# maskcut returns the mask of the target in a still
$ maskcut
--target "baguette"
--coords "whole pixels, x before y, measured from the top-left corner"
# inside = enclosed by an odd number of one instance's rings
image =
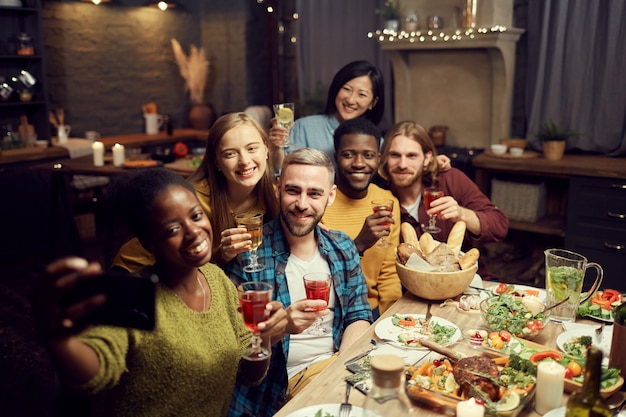
[[[401,225],[401,234],[404,242],[410,244],[419,249],[420,249],[418,237],[416,232],[414,228],[411,224],[407,222],[403,222]]]
[[[426,255],[430,253],[437,247],[439,242],[435,241],[431,234],[427,232],[423,233],[419,239],[419,246],[423,254]]]
[[[459,259],[459,263],[462,270],[468,269],[475,265],[478,260],[480,256],[480,251],[476,248],[472,248],[467,252]]]
[[[447,241],[448,246],[453,252],[457,256],[459,255],[463,241],[465,236],[466,228],[466,223],[461,220],[455,223],[452,228],[448,236]]]

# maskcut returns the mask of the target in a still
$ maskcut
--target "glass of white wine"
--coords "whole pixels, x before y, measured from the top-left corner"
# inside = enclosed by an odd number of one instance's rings
[[[293,126],[294,122],[294,116],[295,108],[294,103],[282,103],[278,104],[274,104],[273,107],[278,126],[282,127],[287,129],[288,133],[281,147],[287,147],[291,145],[290,140],[289,134],[290,130]]]
[[[250,263],[243,268],[247,272],[257,272],[265,269],[264,265],[258,263],[258,259],[256,251],[262,242],[263,226],[263,214],[259,213],[243,213],[235,216],[236,222],[238,227],[245,227],[251,235]]]

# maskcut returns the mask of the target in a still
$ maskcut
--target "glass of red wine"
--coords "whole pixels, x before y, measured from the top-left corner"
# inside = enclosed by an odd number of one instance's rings
[[[392,199],[380,199],[371,201],[373,212],[377,213],[381,211],[386,211],[393,212],[394,203]],[[392,244],[386,240],[383,235],[376,244],[376,247],[386,248],[391,246]],[[379,225],[386,226],[390,226],[390,222],[383,222]]]
[[[330,273],[320,272],[306,273],[303,278],[307,299],[314,300],[324,300],[328,305],[332,282]],[[318,317],[310,328],[305,332],[308,334],[320,336],[329,333],[327,329],[322,326],[322,318]],[[321,311],[328,307],[325,307],[320,307],[310,308],[310,311]]]
[[[250,346],[245,350],[242,356],[245,360],[258,361],[269,359],[271,352],[266,348],[261,346],[261,340],[258,330],[258,324],[266,320],[269,316],[269,312],[265,306],[271,301],[273,286],[264,282],[247,282],[240,284],[237,288],[244,322],[247,328],[253,333]]]
[[[444,195],[443,191],[438,188],[434,186],[429,187],[425,187],[423,191],[424,204],[427,211],[431,208],[431,203]],[[436,218],[439,213],[438,212],[433,215],[429,215],[429,224],[421,229],[425,232],[431,233],[437,233],[442,232],[440,228],[436,226]]]

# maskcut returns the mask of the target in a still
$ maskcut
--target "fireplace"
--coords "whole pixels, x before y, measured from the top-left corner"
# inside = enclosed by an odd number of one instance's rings
[[[371,37],[376,37],[381,46],[389,55],[392,64],[394,80],[394,121],[413,120],[428,128],[435,125],[448,126],[447,144],[453,146],[485,148],[510,134],[512,108],[516,42],[524,30],[505,26],[510,24],[513,3],[503,0],[479,0],[478,25],[474,28],[444,28],[440,30],[422,30],[415,32],[378,31]],[[510,4],[511,13],[507,14],[495,8]],[[430,2],[431,14],[435,3]],[[493,20],[501,20],[499,25]]]

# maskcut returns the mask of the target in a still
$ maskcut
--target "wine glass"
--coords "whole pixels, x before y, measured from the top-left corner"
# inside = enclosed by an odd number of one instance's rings
[[[253,333],[250,344],[241,356],[245,359],[253,361],[265,360],[271,356],[271,351],[261,345],[262,340],[259,336],[258,328],[258,324],[266,320],[269,316],[269,311],[266,310],[266,305],[271,301],[273,286],[264,282],[247,282],[241,284],[237,287],[240,304],[244,322],[247,328]]]
[[[328,305],[331,287],[331,276],[329,273],[321,272],[306,273],[303,278],[307,299],[314,300],[324,300]],[[329,331],[322,326],[322,318],[318,317],[310,328],[305,331],[309,334],[319,336],[326,335]],[[308,311],[320,311],[328,307],[311,307]]]
[[[264,270],[265,266],[258,263],[258,259],[256,251],[262,242],[263,222],[263,214],[259,213],[243,213],[235,216],[236,222],[238,227],[245,227],[251,235],[250,264],[245,266],[243,269],[247,272],[256,272]]]
[[[429,187],[425,187],[423,193],[424,203],[426,210],[430,209],[432,201],[436,200],[444,195],[443,191],[438,188],[434,186]],[[436,226],[436,218],[439,213],[439,211],[433,215],[429,216],[429,224],[421,229],[425,232],[432,233],[437,233],[442,232],[440,228]]]
[[[294,122],[294,103],[282,103],[280,104],[274,104],[273,107],[275,115],[277,118],[277,124],[282,127],[288,130],[288,134],[285,138],[284,143],[279,146],[285,148],[291,146],[289,135],[290,130],[293,126]]]
[[[393,212],[393,207],[394,203],[392,199],[379,199],[371,201],[373,212],[376,213],[383,211],[388,211]],[[383,235],[376,244],[376,247],[386,248],[391,246],[392,244],[386,240]],[[379,225],[388,226],[392,225],[388,222],[384,222]]]

